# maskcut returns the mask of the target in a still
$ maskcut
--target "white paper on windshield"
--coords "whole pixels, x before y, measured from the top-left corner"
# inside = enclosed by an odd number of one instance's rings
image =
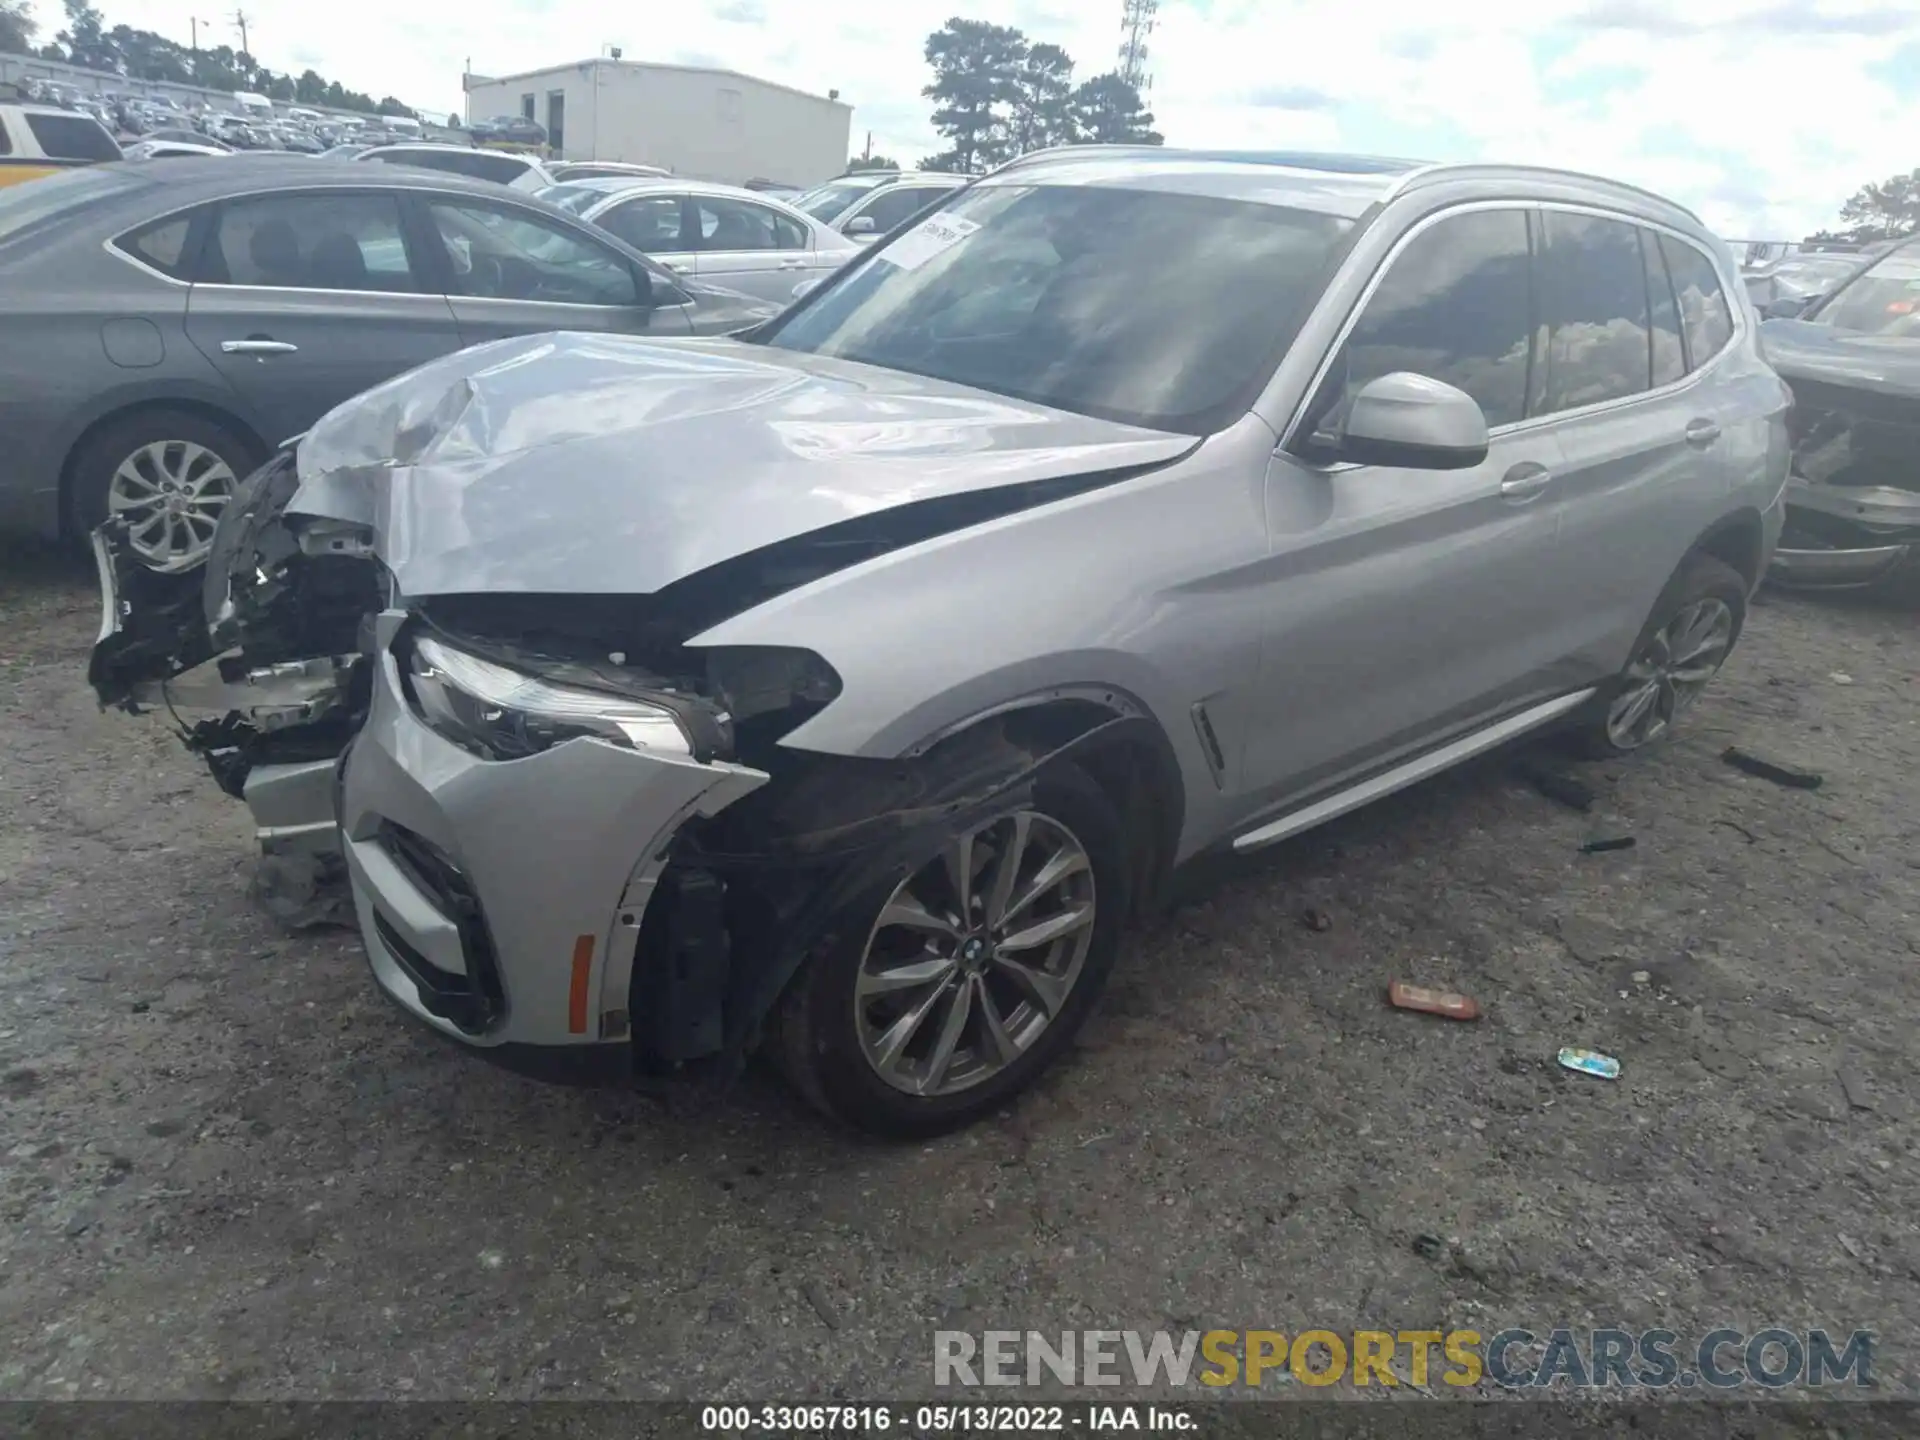
[[[925,220],[883,250],[880,258],[904,270],[914,270],[952,247],[980,228],[979,223],[959,216],[937,215]]]

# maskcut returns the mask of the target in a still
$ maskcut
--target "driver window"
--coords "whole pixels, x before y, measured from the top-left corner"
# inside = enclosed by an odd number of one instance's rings
[[[541,217],[503,207],[435,202],[429,208],[434,225],[446,248],[450,293],[461,296],[604,306],[633,306],[639,304],[635,281],[623,257]]]
[[[1321,444],[1336,440],[1354,394],[1369,381],[1396,371],[1415,372],[1457,387],[1479,402],[1490,428],[1515,423],[1525,416],[1529,347],[1529,243],[1526,211],[1511,208],[1468,212],[1442,219],[1417,234],[1393,261],[1332,366],[1313,408],[1308,433]]]

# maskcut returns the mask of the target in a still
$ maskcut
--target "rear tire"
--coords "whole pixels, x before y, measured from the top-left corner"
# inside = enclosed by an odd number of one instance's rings
[[[1664,739],[1715,676],[1737,643],[1746,615],[1748,586],[1740,573],[1714,555],[1690,554],[1662,592],[1633,647],[1628,664],[1574,725],[1569,737],[1575,749],[1590,758],[1603,759],[1627,755]]]
[[[825,948],[810,959],[782,1000],[772,1050],[789,1079],[818,1109],[855,1128],[889,1138],[919,1138],[959,1128],[992,1111],[1026,1088],[1066,1050],[1094,1007],[1116,958],[1128,903],[1128,869],[1119,818],[1103,790],[1078,767],[1061,763],[1036,776],[1031,795],[951,843],[947,852],[898,885],[886,882],[845,907]],[[975,867],[964,897],[953,886],[961,855]],[[1002,887],[998,867],[1009,850],[1017,853],[1014,874]],[[1035,941],[1046,926],[1059,927],[1057,937]],[[1091,912],[1084,924],[1074,925],[1083,905]],[[891,1058],[887,1041],[904,1033]]]
[[[238,484],[259,463],[256,447],[235,429],[186,410],[151,407],[110,420],[82,442],[70,459],[68,506],[74,533],[83,539],[114,513],[127,517],[133,553],[146,567],[164,573],[184,573],[203,563],[217,523]]]

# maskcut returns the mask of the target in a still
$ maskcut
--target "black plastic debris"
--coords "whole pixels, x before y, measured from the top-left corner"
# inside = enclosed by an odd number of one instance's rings
[[[1520,774],[1542,795],[1570,808],[1584,813],[1590,810],[1596,798],[1596,792],[1583,781],[1560,771],[1537,765],[1521,766]]]
[[[1762,756],[1736,746],[1729,746],[1722,754],[1723,762],[1742,771],[1784,787],[1808,790],[1818,789],[1822,785],[1824,777],[1819,773]]]
[[[1608,830],[1601,830],[1595,832],[1582,842],[1580,849],[1581,853],[1592,854],[1631,849],[1637,845],[1636,837],[1630,833]]]

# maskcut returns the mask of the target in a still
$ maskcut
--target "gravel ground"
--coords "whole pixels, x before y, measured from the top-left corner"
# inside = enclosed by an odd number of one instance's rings
[[[248,825],[156,718],[98,714],[82,675],[97,611],[85,574],[0,555],[0,1127],[0,1394],[18,1397],[796,1398],[928,1394],[934,1328],[1478,1328],[1531,1325],[1875,1329],[1883,1393],[1914,1394],[1920,1297],[1915,1071],[1920,939],[1920,636],[1910,609],[1774,598],[1757,609],[1736,660],[1674,743],[1633,763],[1585,768],[1602,804],[1587,818],[1535,793],[1497,756],[1194,884],[1192,900],[1135,937],[1078,1053],[1000,1120],[930,1145],[885,1147],[834,1133],[771,1080],[754,1075],[720,1103],[548,1087],[499,1072],[414,1028],[378,996],[347,933],[284,934],[248,899]],[[1388,1009],[1382,989],[1395,976],[1470,992],[1487,1014],[1469,1026]],[[1720,763],[1736,741],[1791,757],[1826,774],[1817,793],[1782,789]],[[1552,1061],[1570,1043],[1620,1056],[1618,1083],[1566,1074]],[[1638,836],[1637,848],[1598,856],[1577,851],[1603,811]]]

